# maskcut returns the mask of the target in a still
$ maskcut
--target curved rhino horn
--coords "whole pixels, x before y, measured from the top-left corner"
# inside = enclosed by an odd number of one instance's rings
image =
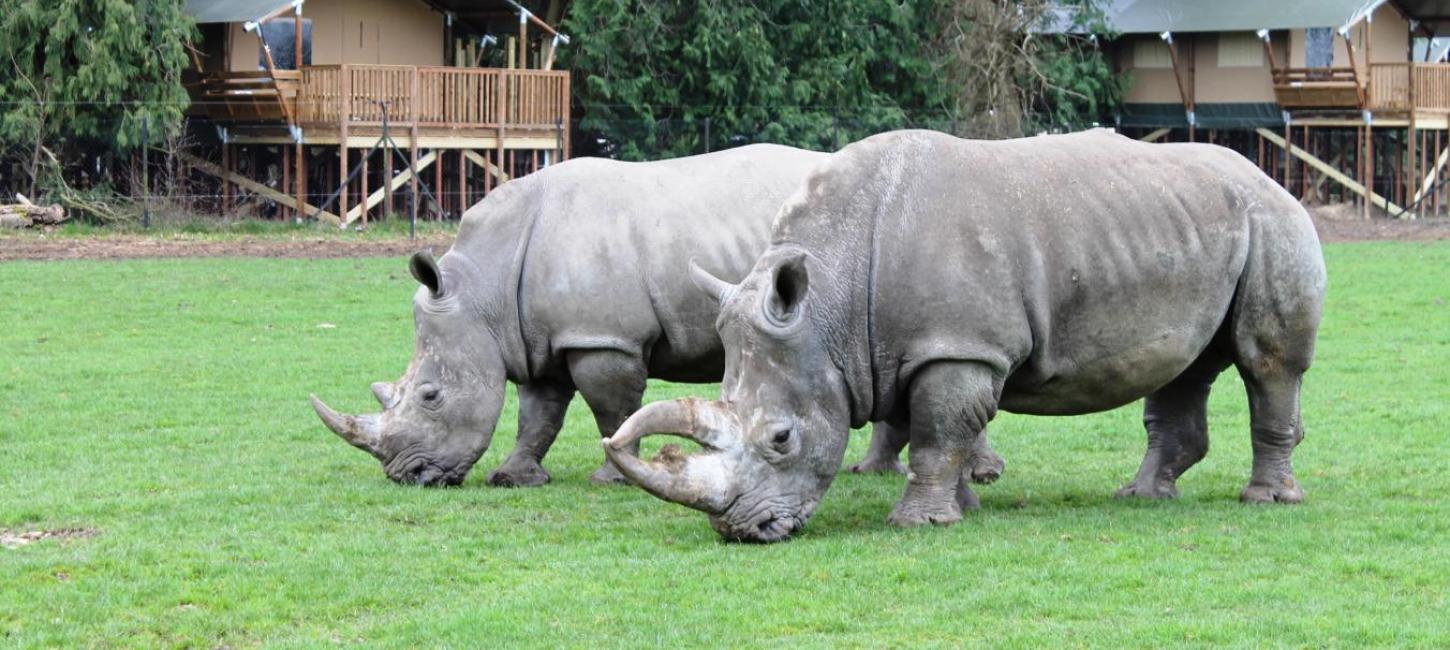
[[[741,440],[734,416],[719,403],[686,398],[678,400],[656,402],[644,407],[629,418],[612,437],[603,441],[604,451],[625,476],[654,496],[712,514],[724,512],[734,491],[731,460]],[[707,451],[683,457],[676,452],[663,451],[654,461],[643,461],[626,450],[642,437],[659,433],[675,434],[700,443]]]
[[[708,272],[692,258],[689,263],[690,278],[697,287],[722,304],[736,291],[737,286],[721,279]]]
[[[379,455],[379,444],[381,433],[381,428],[378,415],[369,415],[357,416],[339,413],[330,408],[315,395],[310,395],[310,401],[315,411],[327,427],[350,444],[375,456]]]

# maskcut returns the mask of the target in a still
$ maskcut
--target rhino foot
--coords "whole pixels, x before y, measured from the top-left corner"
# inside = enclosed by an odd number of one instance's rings
[[[501,487],[534,487],[546,484],[552,479],[549,473],[540,465],[536,462],[529,463],[519,462],[507,462],[488,476],[487,481],[490,485]]]
[[[1174,481],[1159,480],[1149,482],[1135,481],[1117,490],[1114,496],[1118,498],[1127,498],[1132,497],[1152,499],[1174,499],[1180,495]]]
[[[945,505],[933,508],[922,507],[899,503],[888,517],[887,522],[891,525],[904,528],[916,527],[929,524],[940,525],[949,525],[957,522],[962,519],[961,507],[953,499],[949,506]]]
[[[1241,493],[1240,500],[1245,503],[1300,503],[1303,499],[1303,493],[1293,475],[1288,475],[1275,484],[1266,484],[1252,481]]]
[[[887,520],[890,525],[906,528],[930,524],[939,525],[949,525],[961,520],[963,510],[976,509],[981,505],[977,496],[967,483],[963,475],[951,497],[944,499],[926,497],[932,491],[908,489],[908,495],[898,502]]]
[[[989,484],[1001,477],[1006,465],[1005,460],[992,449],[988,448],[983,452],[974,452],[968,462],[967,473],[973,483],[982,484]]]
[[[590,476],[590,482],[599,485],[628,485],[629,481],[617,468],[612,461],[606,460],[604,464]]]
[[[850,466],[849,471],[855,474],[905,474],[905,467],[898,458],[868,458],[857,464]]]

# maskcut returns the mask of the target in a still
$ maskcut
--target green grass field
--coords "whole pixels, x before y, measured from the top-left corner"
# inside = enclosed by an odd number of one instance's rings
[[[445,490],[406,488],[387,483],[376,461],[326,432],[306,404],[309,391],[354,411],[373,407],[367,384],[400,375],[412,350],[409,277],[403,259],[309,260],[209,259],[0,264],[0,528],[12,538],[30,531],[82,529],[86,534],[0,548],[0,646],[301,647],[362,644],[394,647],[571,646],[1081,646],[1207,645],[1270,646],[1450,646],[1450,244],[1340,244],[1326,249],[1332,286],[1316,366],[1309,374],[1303,408],[1308,434],[1295,459],[1308,501],[1298,507],[1247,507],[1235,500],[1249,472],[1249,439],[1242,383],[1232,371],[1221,377],[1211,405],[1214,450],[1180,482],[1182,500],[1152,503],[1116,501],[1110,494],[1135,471],[1144,443],[1139,406],[1078,418],[999,417],[992,426],[993,442],[1010,463],[1002,481],[979,490],[984,507],[953,528],[895,530],[883,522],[903,485],[902,477],[841,476],[804,532],[787,544],[757,546],[722,543],[700,515],[629,488],[597,488],[586,481],[601,459],[592,418],[578,401],[547,464],[555,483],[529,491],[488,488],[483,479],[513,445],[512,403],[491,449],[462,488]],[[656,385],[645,399],[714,394],[716,387]],[[857,435],[847,459],[859,459],[866,437]]]

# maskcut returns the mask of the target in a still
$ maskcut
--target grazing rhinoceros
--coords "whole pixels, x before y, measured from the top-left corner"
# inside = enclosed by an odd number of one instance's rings
[[[1327,281],[1317,236],[1303,207],[1252,164],[1229,149],[1195,144],[1149,145],[1104,132],[992,142],[967,141],[936,133],[911,131],[879,135],[849,146],[818,168],[782,209],[769,247],[738,286],[692,268],[698,284],[723,304],[717,323],[727,354],[720,401],[681,400],[652,403],[632,416],[604,448],[627,476],[651,494],[707,512],[715,529],[727,538],[754,541],[782,540],[806,522],[836,475],[850,426],[880,419],[909,427],[909,482],[888,520],[900,526],[955,522],[972,496],[963,478],[962,461],[996,410],[1051,416],[1108,410],[1144,397],[1148,450],[1138,475],[1119,495],[1174,497],[1176,479],[1207,451],[1206,402],[1212,380],[1229,365],[1236,365],[1248,390],[1254,458],[1251,478],[1241,497],[1246,502],[1297,502],[1302,498],[1289,458],[1303,434],[1299,409],[1300,380],[1310,364]],[[683,457],[675,448],[648,463],[622,453],[653,433],[675,433],[701,443],[702,452]]]
[[[723,372],[723,350],[713,325],[718,308],[692,285],[686,272],[690,258],[726,277],[741,278],[767,243],[772,220],[784,200],[826,154],[773,145],[753,145],[710,154],[659,162],[631,163],[585,158],[559,164],[503,185],[466,213],[454,246],[437,262],[426,252],[414,256],[409,267],[422,286],[414,296],[416,347],[412,361],[400,381],[371,385],[383,413],[360,416],[338,414],[313,396],[312,405],[326,425],[348,442],[375,455],[394,481],[427,485],[458,485],[489,446],[504,398],[504,379],[517,383],[519,402],[518,442],[512,454],[487,480],[494,485],[533,486],[550,480],[540,462],[557,435],[575,390],[583,395],[606,438],[639,406],[647,376],[682,382],[718,382]],[[893,468],[906,437],[881,426],[862,470]],[[973,477],[981,482],[995,478],[1004,464],[984,442],[973,453]],[[591,478],[599,483],[622,479],[608,460]]]

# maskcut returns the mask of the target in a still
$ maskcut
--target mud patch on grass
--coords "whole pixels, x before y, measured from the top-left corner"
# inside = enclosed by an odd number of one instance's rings
[[[100,531],[90,528],[76,527],[44,530],[13,531],[8,529],[0,529],[0,545],[7,549],[16,549],[40,541],[50,539],[59,539],[63,540],[89,538],[97,535]]]

